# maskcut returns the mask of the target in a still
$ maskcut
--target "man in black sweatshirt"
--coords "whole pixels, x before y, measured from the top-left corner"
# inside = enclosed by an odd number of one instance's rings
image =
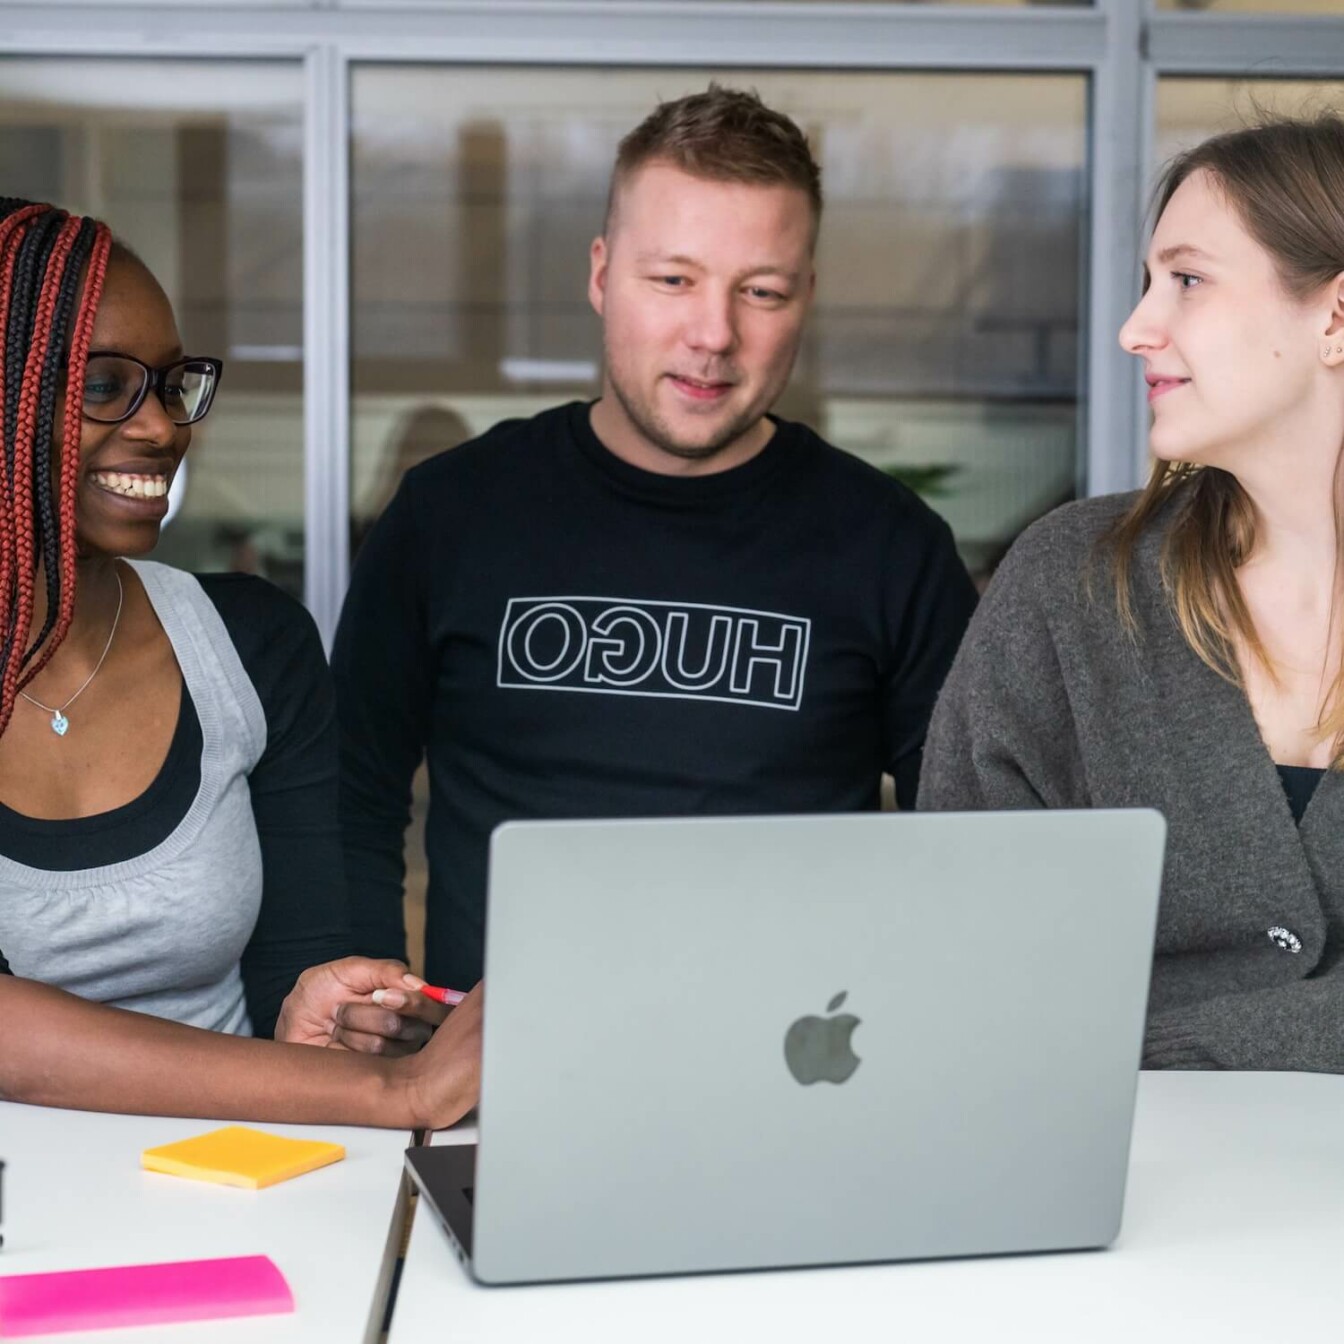
[[[603,395],[502,425],[413,469],[360,550],[333,654],[342,731],[342,819],[352,912],[362,953],[404,956],[402,849],[413,773],[427,752],[430,783],[426,973],[435,982],[466,988],[481,976],[488,835],[505,819],[861,811],[877,808],[882,771],[894,775],[899,805],[912,807],[929,714],[974,605],[974,593],[945,524],[910,491],[801,426],[768,415],[789,378],[814,289],[813,253],[822,208],[818,168],[799,128],[749,94],[713,87],[660,107],[620,144],[604,232],[592,245],[589,297],[604,326]]]

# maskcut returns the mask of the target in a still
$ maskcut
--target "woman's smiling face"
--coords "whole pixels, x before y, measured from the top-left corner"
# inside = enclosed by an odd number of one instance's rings
[[[133,416],[117,425],[82,419],[76,503],[76,526],[80,554],[121,556],[146,554],[157,543],[160,526],[168,508],[167,489],[191,441],[191,428],[173,424],[158,395],[151,390]],[[117,352],[155,369],[183,355],[175,318],[165,293],[142,263],[124,252],[113,250],[93,328],[90,350]],[[91,364],[84,386],[85,405],[94,410],[115,391],[104,383],[113,375],[105,361]]]
[[[1271,254],[1253,238],[1209,172],[1194,172],[1174,191],[1154,231],[1146,263],[1146,290],[1119,334],[1122,347],[1143,360],[1153,418],[1149,445],[1157,458],[1219,466],[1234,471],[1267,444],[1293,429],[1311,409],[1322,387],[1320,348],[1329,320],[1329,301],[1298,301],[1285,290]]]

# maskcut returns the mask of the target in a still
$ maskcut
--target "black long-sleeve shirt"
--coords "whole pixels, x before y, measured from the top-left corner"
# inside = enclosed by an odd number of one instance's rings
[[[341,817],[352,918],[361,951],[403,956],[403,847],[413,773],[426,752],[429,766],[427,975],[443,983],[467,987],[480,976],[488,837],[505,819],[845,811],[877,808],[881,773],[893,773],[901,806],[912,806],[928,718],[975,601],[946,525],[910,491],[798,425],[780,421],[763,452],[739,467],[695,478],[648,473],[615,457],[596,439],[585,404],[573,404],[497,428],[412,470],[359,553],[333,653],[342,745]]]
[[[268,731],[265,751],[247,780],[262,855],[263,889],[258,921],[243,953],[241,968],[249,1015],[255,1035],[272,1036],[281,1003],[303,968],[351,953],[337,818],[337,757],[335,707],[330,678],[318,633],[310,617],[297,603],[261,580],[239,574],[202,574],[197,579],[219,613],[262,706]],[[105,866],[136,858],[163,842],[185,818],[200,787],[202,735],[197,709],[184,681],[178,722],[162,768],[144,794],[112,812],[74,820],[31,819],[0,805],[0,853],[17,862],[46,871],[68,871]],[[9,969],[0,953],[0,972]]]

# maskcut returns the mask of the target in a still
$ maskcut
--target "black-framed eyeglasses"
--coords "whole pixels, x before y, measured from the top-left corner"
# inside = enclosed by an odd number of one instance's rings
[[[157,394],[170,420],[179,427],[196,423],[208,413],[222,373],[222,361],[211,357],[186,357],[157,368],[151,368],[138,359],[115,351],[96,350],[89,353],[84,378],[82,411],[85,418],[102,424],[118,424],[135,416],[151,389]]]

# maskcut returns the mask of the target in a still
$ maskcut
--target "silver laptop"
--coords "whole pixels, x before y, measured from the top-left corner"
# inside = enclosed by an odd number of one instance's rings
[[[489,874],[483,1076],[478,1147],[438,1146],[408,1152],[409,1171],[479,1281],[496,1284],[1055,1250],[1108,1245],[1119,1231],[1165,836],[1159,813],[1129,810],[513,823],[494,832]]]

